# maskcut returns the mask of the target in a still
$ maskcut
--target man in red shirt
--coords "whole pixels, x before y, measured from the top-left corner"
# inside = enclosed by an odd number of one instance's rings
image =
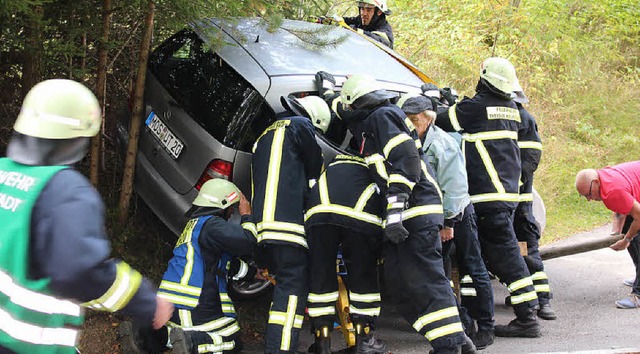
[[[617,308],[640,308],[640,238],[636,237],[640,230],[640,161],[633,161],[597,170],[593,169],[582,170],[577,174],[575,185],[578,192],[588,200],[602,201],[607,208],[614,212],[628,216],[623,229],[624,237],[609,247],[617,251],[627,249],[636,267],[636,277],[632,288],[632,292],[628,297],[616,302]]]

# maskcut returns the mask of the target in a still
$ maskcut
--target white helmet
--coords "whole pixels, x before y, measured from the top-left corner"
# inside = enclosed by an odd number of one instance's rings
[[[319,129],[325,134],[331,122],[331,113],[328,105],[323,99],[317,96],[307,96],[302,98],[298,98],[293,96],[288,97],[282,96],[281,98],[281,102],[284,108],[298,115],[310,118],[314,126]]]
[[[385,0],[356,0],[358,7],[366,7],[367,5],[374,6],[380,10],[386,15],[391,15],[392,11],[388,8],[387,1]]]
[[[215,178],[207,181],[203,184],[197,196],[192,204],[198,206],[225,209],[240,201],[240,190],[231,182],[227,180],[219,178]]]
[[[482,64],[480,71],[480,77],[485,80],[497,89],[503,93],[509,95],[517,89],[515,88],[520,88],[514,67],[507,59],[496,57],[492,57],[485,60]]]
[[[368,75],[362,74],[356,74],[348,77],[343,86],[340,95],[343,105],[350,105],[359,98],[369,93],[384,89],[381,83],[380,83],[374,78]]]

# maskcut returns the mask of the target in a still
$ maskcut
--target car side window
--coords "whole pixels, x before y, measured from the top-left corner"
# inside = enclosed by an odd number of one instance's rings
[[[151,71],[169,93],[193,119],[217,140],[232,148],[247,148],[239,145],[251,145],[252,143],[243,143],[246,127],[237,121],[249,120],[254,117],[264,100],[251,86],[247,81],[216,54],[209,49],[196,33],[185,29],[167,40],[154,51],[149,60],[149,67]],[[246,106],[252,100],[258,102],[251,105],[255,110],[248,110]]]

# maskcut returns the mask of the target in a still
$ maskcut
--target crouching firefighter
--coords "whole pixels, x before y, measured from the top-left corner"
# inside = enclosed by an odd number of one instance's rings
[[[338,155],[329,165],[316,184],[311,190],[305,221],[309,246],[309,285],[308,310],[315,336],[315,353],[326,354],[331,353],[331,332],[336,315],[335,305],[339,295],[336,271],[336,255],[340,246],[347,271],[346,281],[349,292],[349,312],[351,321],[354,325],[356,338],[355,353],[386,354],[386,345],[372,334],[375,322],[380,312],[381,296],[378,282],[377,261],[382,238],[381,216],[385,202],[372,178],[365,160],[359,157],[343,155]]]
[[[174,303],[175,309],[172,317],[167,326],[157,331],[149,332],[142,328],[132,338],[141,338],[141,343],[124,342],[131,347],[125,348],[127,353],[144,352],[160,352],[166,349],[167,343],[171,345],[174,353],[181,354],[210,353],[237,353],[243,348],[239,340],[239,328],[233,303],[227,293],[227,279],[251,279],[255,274],[255,268],[251,268],[238,257],[250,255],[254,250],[256,243],[256,231],[249,202],[234,184],[224,179],[213,179],[204,183],[187,214],[190,219],[187,223],[173,250],[173,256],[169,262],[158,291],[160,296]],[[234,213],[236,206],[241,216],[240,225],[229,221],[230,216]]]
[[[83,307],[131,316],[142,324],[159,328],[170,318],[173,308],[170,302],[157,297],[152,284],[124,262],[108,258],[111,251],[104,224],[104,206],[99,194],[85,177],[72,167],[86,155],[91,138],[101,130],[101,110],[97,99],[89,89],[76,81],[56,79],[43,81],[32,88],[25,98],[7,149],[7,158],[0,159],[0,278],[0,353],[76,353],[75,346],[84,320]]]
[[[282,104],[289,111],[288,116],[277,120],[263,132],[253,147],[252,168],[253,207],[257,226],[260,257],[265,261],[267,267],[276,280],[266,333],[265,354],[292,353],[297,349],[299,332],[302,326],[308,290],[307,275],[308,249],[304,226],[304,211],[309,189],[317,180],[322,170],[323,160],[321,150],[315,139],[315,127],[325,133],[330,121],[330,113],[328,108],[322,99],[316,96],[310,96],[303,98],[294,98],[282,97]]]

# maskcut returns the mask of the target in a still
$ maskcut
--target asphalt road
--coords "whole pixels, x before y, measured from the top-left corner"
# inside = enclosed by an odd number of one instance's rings
[[[533,339],[527,338],[496,338],[495,344],[480,352],[488,354],[547,353],[640,353],[640,309],[616,309],[614,302],[628,294],[630,289],[622,284],[622,280],[633,276],[635,272],[633,264],[627,252],[618,252],[608,249],[592,251],[545,261],[545,265],[555,297],[552,301],[552,305],[558,314],[558,319],[554,321],[541,321],[543,329],[542,337]],[[384,304],[378,326],[379,336],[387,342],[388,348],[394,354],[428,353],[429,347],[428,343],[405,323],[389,304]],[[505,324],[514,318],[512,310],[504,305],[504,298],[507,294],[506,288],[494,281],[495,297],[496,301],[495,318],[497,323]],[[610,226],[604,226],[593,231],[575,235],[568,239],[561,241],[562,244],[575,244],[608,233]],[[338,331],[334,331],[332,342],[334,351],[343,348],[344,343]],[[306,329],[300,337],[300,348],[306,348],[313,340]],[[259,348],[255,349],[246,353],[260,353]]]

